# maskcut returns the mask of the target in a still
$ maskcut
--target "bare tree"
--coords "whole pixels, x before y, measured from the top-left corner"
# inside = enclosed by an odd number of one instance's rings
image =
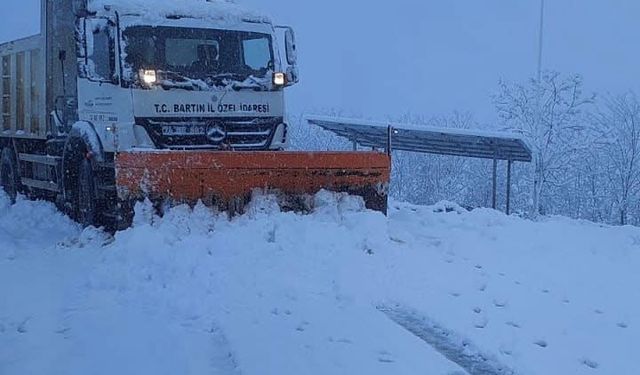
[[[588,147],[581,141],[581,134],[585,128],[582,118],[584,108],[593,102],[594,98],[586,96],[582,93],[583,81],[579,75],[563,76],[556,72],[550,72],[543,75],[541,80],[531,80],[526,84],[517,84],[501,82],[499,93],[493,99],[505,128],[521,133],[528,141],[534,154],[531,201],[531,212],[534,216],[540,213],[543,193],[550,185],[557,186],[569,183],[566,178],[569,167],[575,160],[579,150]]]
[[[305,119],[306,113],[300,113],[298,114],[289,116],[289,128],[290,148],[294,150],[320,151],[333,150],[347,150],[352,148],[352,144],[345,139],[336,136],[332,133],[313,125],[308,124]],[[310,113],[317,114],[333,117],[348,117],[343,110],[333,108],[316,110]]]
[[[393,173],[392,194],[403,199],[422,204],[433,203],[443,200],[450,200],[459,202],[464,204],[469,195],[470,187],[468,183],[469,175],[468,170],[469,160],[465,158],[404,152],[394,152],[393,159]],[[476,126],[473,116],[469,113],[454,112],[452,115],[427,118],[417,115],[405,114],[399,118],[390,120],[390,123],[403,124],[410,124],[428,127],[464,129]]]
[[[623,225],[627,224],[630,207],[634,204],[633,200],[637,200],[637,196],[640,191],[640,104],[637,97],[633,92],[626,94],[607,98],[602,109],[594,116],[596,128],[600,135],[599,143],[603,150],[602,162],[606,163],[608,179],[611,186],[610,192],[616,203],[619,216],[619,223]]]

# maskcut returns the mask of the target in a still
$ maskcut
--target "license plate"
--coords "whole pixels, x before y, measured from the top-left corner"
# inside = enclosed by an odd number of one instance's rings
[[[206,134],[206,126],[198,125],[162,125],[162,131],[163,135],[173,136],[177,136],[181,135],[185,136],[192,135],[202,135]]]

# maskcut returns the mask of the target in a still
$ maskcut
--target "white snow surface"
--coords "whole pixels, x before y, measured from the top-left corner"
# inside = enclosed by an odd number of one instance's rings
[[[253,10],[244,7],[231,0],[161,0],[153,1],[151,5],[149,0],[88,0],[88,10],[96,12],[102,12],[107,8],[119,11],[121,15],[134,14],[143,16],[146,21],[153,20],[166,19],[167,16],[174,16],[191,17],[200,19],[233,21],[238,22],[245,20],[270,23],[270,18]]]
[[[256,197],[245,215],[231,220],[202,206],[173,208],[162,218],[155,216],[147,204],[137,206],[134,227],[112,237],[96,229],[82,230],[48,203],[20,200],[13,207],[0,195],[0,374],[432,374],[638,374],[636,342],[640,336],[640,228],[610,227],[556,217],[534,222],[488,210],[468,212],[449,202],[428,208],[393,202],[388,217],[363,209],[360,199],[322,192],[316,196],[316,212],[306,215],[280,212],[273,196]]]

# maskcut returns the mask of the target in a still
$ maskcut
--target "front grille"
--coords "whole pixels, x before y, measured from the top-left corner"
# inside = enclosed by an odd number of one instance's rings
[[[214,118],[137,118],[136,123],[144,127],[147,131],[157,147],[163,149],[178,149],[183,150],[200,149],[266,150],[270,145],[277,127],[282,122],[283,118],[234,118],[226,119]]]

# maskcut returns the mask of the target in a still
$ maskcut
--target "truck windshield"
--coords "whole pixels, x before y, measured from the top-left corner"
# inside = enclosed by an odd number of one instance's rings
[[[252,77],[254,81],[268,78],[268,73],[274,70],[271,35],[261,33],[220,30],[167,27],[135,26],[125,29],[123,34],[125,45],[125,64],[131,71],[131,80],[137,80],[139,70],[154,70],[166,73],[165,80],[189,81],[196,80],[218,86],[226,84],[230,81],[243,82]]]

